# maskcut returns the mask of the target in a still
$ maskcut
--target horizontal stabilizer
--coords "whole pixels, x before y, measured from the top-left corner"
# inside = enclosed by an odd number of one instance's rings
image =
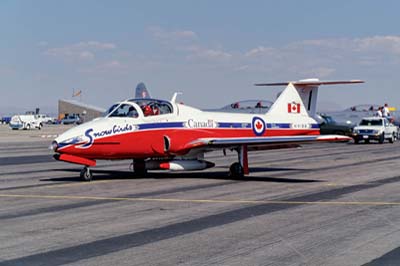
[[[347,142],[351,140],[352,140],[352,138],[347,136],[339,135],[321,135],[316,138],[317,141],[336,142]]]
[[[286,86],[291,83],[295,86],[313,86],[328,85],[347,84],[363,83],[365,82],[361,80],[357,80],[337,81],[321,81],[317,79],[304,79],[306,80],[292,81],[285,82],[271,83],[257,83],[253,85],[258,86]]]

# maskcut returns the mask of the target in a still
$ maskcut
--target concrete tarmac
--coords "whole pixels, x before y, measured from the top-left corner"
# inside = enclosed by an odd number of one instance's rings
[[[145,177],[133,177],[129,161],[103,161],[93,170],[94,180],[88,183],[79,180],[80,166],[54,161],[49,146],[55,135],[66,130],[68,126],[46,126],[41,130],[13,131],[3,124],[0,128],[0,265],[204,265],[400,265],[400,143],[390,144],[336,144],[332,143],[305,145],[300,148],[252,152],[249,156],[251,175],[241,180],[230,179],[227,174],[229,166],[238,156],[229,152],[225,158],[221,151],[208,154],[205,159],[216,163],[216,167],[206,171],[173,173],[163,172],[151,172]]]

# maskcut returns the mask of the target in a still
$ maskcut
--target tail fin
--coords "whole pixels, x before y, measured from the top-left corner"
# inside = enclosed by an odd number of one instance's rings
[[[308,114],[302,99],[292,82],[288,84],[288,85],[282,92],[277,99],[270,108],[268,112],[270,114],[280,115],[285,114],[293,114],[305,116],[308,116]]]
[[[135,98],[151,98],[150,94],[147,89],[144,83],[142,82],[138,84],[135,91]]]
[[[338,81],[320,81],[317,79],[306,79],[298,81],[277,83],[264,83],[254,84],[257,86],[269,86],[288,85],[271,107],[268,113],[284,114],[282,112],[289,113],[298,113],[309,116],[314,117],[316,113],[316,104],[318,92],[318,87],[321,85],[351,84],[358,83],[363,83],[365,82],[360,80]]]

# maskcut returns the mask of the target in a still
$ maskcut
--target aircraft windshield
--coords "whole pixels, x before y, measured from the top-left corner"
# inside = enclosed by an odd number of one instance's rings
[[[142,109],[144,116],[162,115],[167,114],[173,113],[173,108],[171,104],[169,102],[160,100],[152,99],[131,99],[130,102],[133,102],[137,104]]]
[[[361,119],[360,126],[382,126],[383,124],[383,120],[381,119],[377,119],[371,120],[363,119],[362,121]]]
[[[117,103],[115,104],[114,104],[109,108],[108,109],[104,114],[104,116],[108,116],[113,110],[114,112],[114,109],[121,103]]]
[[[328,124],[333,124],[337,122],[330,116],[323,116],[323,118],[326,122]]]
[[[129,104],[122,104],[117,107],[115,105],[111,107],[110,106],[109,112],[113,112],[108,116],[111,117],[129,117],[134,118],[138,117],[138,113],[134,106]]]

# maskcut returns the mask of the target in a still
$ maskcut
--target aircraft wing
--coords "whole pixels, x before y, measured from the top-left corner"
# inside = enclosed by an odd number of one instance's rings
[[[302,143],[319,141],[332,142],[347,142],[351,140],[351,138],[346,136],[338,135],[305,135],[301,136],[290,136],[258,137],[250,138],[246,137],[230,138],[201,138],[191,142],[186,145],[184,149],[202,148],[206,147],[215,148],[236,147],[235,146],[247,145],[249,148],[257,149],[257,147],[261,147],[264,149],[268,149],[268,145],[273,149],[281,147],[284,148],[289,147],[293,147],[293,144],[298,144]]]

